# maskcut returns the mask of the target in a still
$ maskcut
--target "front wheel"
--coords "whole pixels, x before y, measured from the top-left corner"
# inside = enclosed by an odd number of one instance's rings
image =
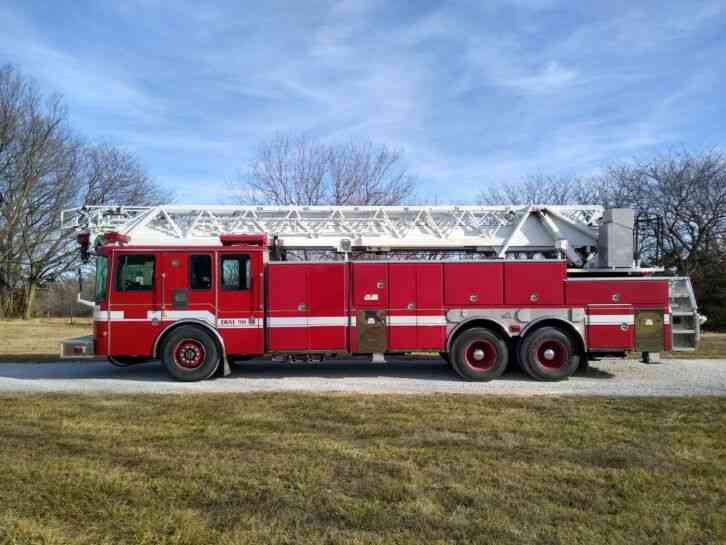
[[[162,353],[162,363],[173,378],[182,381],[195,381],[204,380],[212,376],[219,366],[221,359],[220,351],[216,342],[211,335],[196,326],[181,326],[171,332],[164,342]]]
[[[507,343],[500,337],[490,330],[483,328],[473,328],[464,332],[456,338],[450,355],[452,368],[464,379],[471,381],[489,381],[498,377],[503,373],[507,366],[509,355]]]
[[[573,375],[577,369],[580,361],[580,356],[574,348],[574,344],[569,335],[556,327],[543,327],[526,336],[522,341],[519,348],[519,360],[524,370],[532,377],[538,380],[549,381],[563,380]]]

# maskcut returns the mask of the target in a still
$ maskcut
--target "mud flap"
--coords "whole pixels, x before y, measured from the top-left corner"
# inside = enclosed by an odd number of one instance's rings
[[[226,377],[230,375],[231,375],[231,369],[228,361],[226,355],[224,358],[223,356],[222,369],[222,376]]]

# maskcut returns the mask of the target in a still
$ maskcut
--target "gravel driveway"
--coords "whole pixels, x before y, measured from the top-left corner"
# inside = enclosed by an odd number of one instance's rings
[[[680,360],[670,359],[656,365],[646,365],[633,360],[605,360],[593,363],[589,370],[563,382],[553,383],[535,382],[519,372],[512,371],[491,383],[472,383],[461,381],[441,360],[418,360],[373,364],[367,362],[338,360],[321,364],[293,364],[266,362],[241,364],[232,367],[232,375],[198,383],[182,383],[171,380],[159,363],[154,362],[128,368],[117,368],[105,362],[0,363],[0,393],[16,392],[157,393],[209,393],[295,391],[316,392],[392,393],[409,394],[456,393],[492,395],[585,395],[608,396],[661,396],[726,395],[726,360]]]

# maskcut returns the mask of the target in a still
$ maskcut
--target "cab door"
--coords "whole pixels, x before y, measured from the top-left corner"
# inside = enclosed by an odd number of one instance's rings
[[[262,252],[258,250],[247,250],[240,248],[231,248],[227,250],[215,252],[216,273],[217,327],[224,340],[227,354],[242,355],[255,355],[264,353],[262,289]]]
[[[108,340],[109,354],[116,356],[151,356],[154,342],[161,329],[160,321],[151,319],[160,309],[161,296],[159,256],[152,252],[125,250],[113,251],[111,256],[110,273],[111,277],[108,304]]]
[[[215,303],[214,252],[200,250],[195,252],[177,251],[167,252],[159,255],[159,261],[161,265],[161,284],[162,312],[160,317],[165,326],[173,322],[184,319],[191,319],[206,323],[212,326],[216,326],[216,312]]]

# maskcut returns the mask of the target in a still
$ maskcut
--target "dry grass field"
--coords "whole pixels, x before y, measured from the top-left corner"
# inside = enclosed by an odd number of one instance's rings
[[[17,320],[7,321],[0,321],[0,361],[49,361],[58,359],[60,341],[66,338],[91,334],[91,319],[79,318],[74,318],[72,323],[67,319],[57,319],[36,319],[28,321]],[[697,352],[690,353],[679,353],[674,356],[680,359],[703,358],[726,358],[726,333],[706,333]]]
[[[74,318],[72,322],[66,318],[59,318],[55,319],[35,319],[27,321],[19,320],[0,321],[0,361],[36,361],[57,360],[59,356],[60,342],[67,338],[91,334],[92,324],[91,320],[87,318]]]
[[[715,544],[726,540],[726,398],[629,399],[545,398],[528,399],[455,396],[372,396],[255,394],[251,395],[81,396],[0,396],[0,544],[277,544],[459,544],[463,543],[522,544],[624,545]]]

